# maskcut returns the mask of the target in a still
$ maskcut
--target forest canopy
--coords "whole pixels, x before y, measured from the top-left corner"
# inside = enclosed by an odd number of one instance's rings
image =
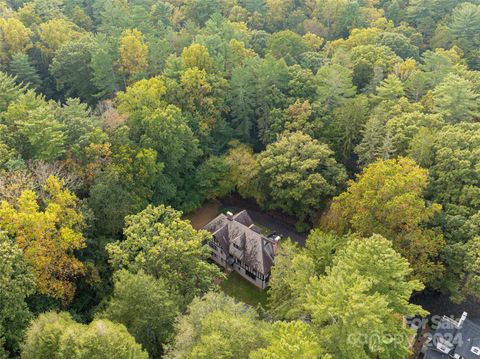
[[[406,358],[410,353],[406,339],[395,352],[388,345],[350,344],[342,334],[376,333],[407,338],[412,333],[404,327],[402,318],[427,313],[408,299],[417,292],[440,293],[457,302],[480,295],[480,1],[469,0],[0,0],[0,358],[309,358]],[[217,284],[225,278],[221,270],[209,261],[208,232],[195,230],[185,216],[202,206],[206,200],[239,197],[256,208],[288,219],[307,237],[305,247],[282,239],[270,281],[267,308],[251,308],[221,293]]]

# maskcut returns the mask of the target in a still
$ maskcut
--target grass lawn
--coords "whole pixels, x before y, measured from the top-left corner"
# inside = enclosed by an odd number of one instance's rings
[[[266,291],[259,289],[242,277],[234,271],[219,285],[224,293],[254,307],[255,307],[259,304],[261,304],[263,308],[266,308],[267,302],[267,295]]]

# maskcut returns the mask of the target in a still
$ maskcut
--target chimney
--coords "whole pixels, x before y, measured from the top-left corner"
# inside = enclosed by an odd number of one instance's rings
[[[226,215],[228,219],[232,221],[233,219],[233,213],[229,211],[225,213],[227,214]]]
[[[274,255],[276,256],[278,254],[278,250],[279,244],[280,236],[276,236],[274,239]]]
[[[458,326],[456,327],[461,328],[463,324],[467,317],[467,312],[463,312],[462,316],[461,317],[458,322]]]

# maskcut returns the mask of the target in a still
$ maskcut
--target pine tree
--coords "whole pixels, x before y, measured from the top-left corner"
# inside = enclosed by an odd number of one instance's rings
[[[20,85],[16,83],[16,78],[9,75],[3,72],[0,72],[0,112],[4,112],[7,108],[10,103],[16,100],[19,96],[25,92],[26,88],[24,85]]]
[[[9,70],[12,75],[16,76],[17,83],[22,83],[32,88],[37,88],[41,84],[41,80],[35,68],[30,63],[28,55],[22,53],[18,53],[13,55],[10,63]]]
[[[461,122],[472,121],[478,114],[478,102],[479,94],[474,92],[472,82],[454,74],[452,74],[447,76],[441,84],[436,87],[433,93],[433,108],[435,112],[443,115],[445,120],[449,122]]]
[[[375,98],[380,101],[391,100],[396,100],[403,96],[404,96],[404,90],[403,85],[399,78],[391,73],[387,78],[383,80],[377,88],[377,94]]]

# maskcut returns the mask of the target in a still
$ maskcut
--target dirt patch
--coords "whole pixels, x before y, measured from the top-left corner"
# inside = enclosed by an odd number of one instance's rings
[[[197,230],[201,229],[208,223],[216,217],[219,213],[222,205],[219,201],[215,200],[210,200],[205,202],[202,206],[195,211],[185,216],[191,223],[193,228]]]

